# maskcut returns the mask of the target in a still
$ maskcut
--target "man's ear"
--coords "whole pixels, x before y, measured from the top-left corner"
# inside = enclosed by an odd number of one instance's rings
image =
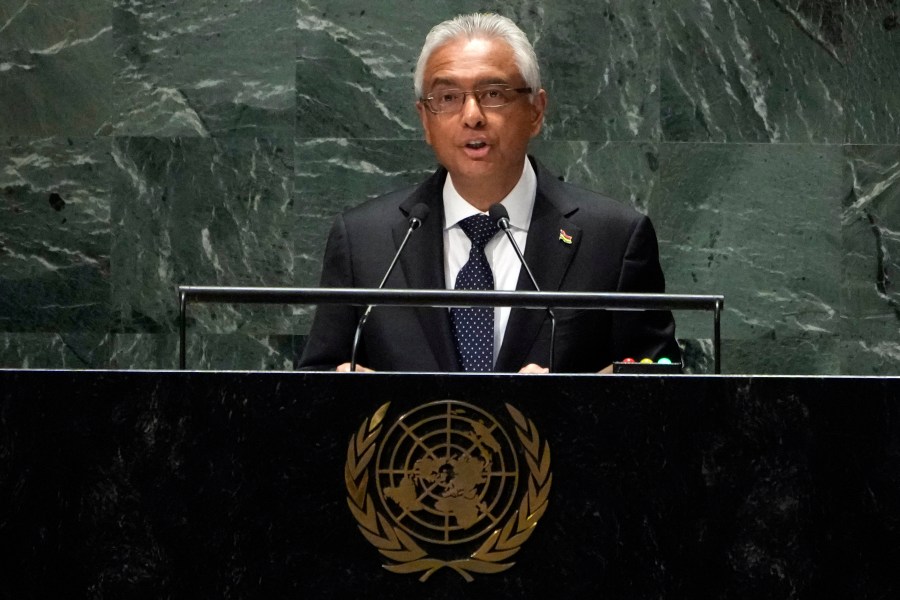
[[[537,136],[541,130],[547,103],[547,96],[545,91],[542,87],[538,92],[534,94],[534,99],[531,104],[532,112],[532,126],[531,137]]]
[[[416,107],[420,120],[422,124],[426,142],[431,146],[431,139],[428,119],[429,119],[430,112],[421,100],[416,102]]]

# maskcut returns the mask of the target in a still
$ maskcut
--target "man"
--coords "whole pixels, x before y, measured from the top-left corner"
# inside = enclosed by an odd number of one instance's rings
[[[614,201],[561,182],[527,154],[528,141],[540,132],[547,103],[533,49],[522,31],[510,19],[492,14],[464,15],[438,25],[428,34],[415,70],[416,105],[427,140],[442,167],[417,188],[391,193],[349,210],[335,220],[326,248],[321,285],[325,287],[377,287],[406,232],[412,208],[422,203],[430,209],[420,228],[414,232],[385,288],[534,290],[510,243],[484,214],[498,202],[509,212],[511,229],[542,291],[664,292],[664,285],[654,229],[647,218]],[[548,372],[550,329],[545,311],[502,308],[459,309],[376,307],[367,321],[358,355],[358,370]],[[626,357],[666,357],[677,360],[680,355],[674,339],[674,322],[669,312],[633,312],[559,309],[557,315],[555,371],[597,372]],[[357,307],[319,306],[300,367],[348,370],[354,332],[361,312]]]

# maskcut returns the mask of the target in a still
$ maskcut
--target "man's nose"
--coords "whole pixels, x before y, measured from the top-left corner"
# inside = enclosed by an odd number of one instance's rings
[[[484,112],[475,95],[476,94],[468,94],[464,97],[462,109],[464,124],[471,128],[479,128],[483,126],[485,121]]]

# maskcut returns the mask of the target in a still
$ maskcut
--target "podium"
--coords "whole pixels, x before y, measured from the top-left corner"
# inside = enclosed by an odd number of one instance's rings
[[[699,376],[553,376],[426,374],[0,371],[0,541],[5,559],[0,584],[10,597],[423,598],[849,598],[898,597],[900,584],[900,383],[897,379]],[[379,522],[412,539],[428,558],[446,564],[428,573],[410,554],[389,558],[377,545],[390,537],[383,529],[364,533],[367,495]],[[482,548],[491,531],[505,528],[508,556],[499,556],[496,543],[484,557],[510,566],[492,574],[473,562],[455,569],[448,564]],[[450,538],[470,535],[461,523],[478,530],[470,542],[440,545],[412,525],[411,514],[433,524],[435,511],[445,513]],[[441,432],[448,427],[473,442],[443,445],[422,422]],[[518,522],[524,496],[529,511],[542,510],[533,528]],[[453,472],[436,450],[454,447]],[[400,492],[412,485],[425,513]],[[519,491],[499,480],[518,472]],[[494,488],[471,476],[490,471]],[[489,456],[491,469],[465,469]]]

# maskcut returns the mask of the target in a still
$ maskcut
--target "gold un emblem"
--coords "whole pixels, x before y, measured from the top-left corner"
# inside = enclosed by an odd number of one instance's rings
[[[471,582],[475,573],[499,573],[515,565],[509,561],[531,534],[547,507],[552,480],[549,444],[542,442],[533,422],[509,404],[505,406],[515,425],[516,442],[490,413],[467,402],[444,400],[424,404],[399,417],[380,439],[390,402],[383,405],[363,423],[349,444],[345,472],[349,506],[364,537],[390,561],[383,567],[397,574],[421,573],[421,582],[443,567],[452,569]],[[521,475],[520,462],[527,466],[527,476]]]

